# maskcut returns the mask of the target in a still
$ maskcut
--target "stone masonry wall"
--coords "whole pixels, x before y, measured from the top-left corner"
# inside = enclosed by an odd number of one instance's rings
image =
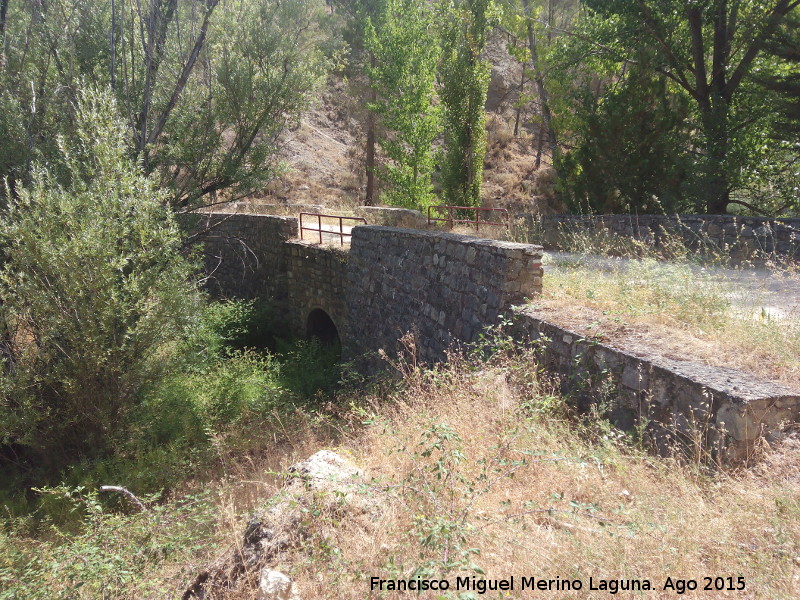
[[[735,259],[750,258],[757,251],[780,254],[800,261],[800,218],[780,219],[721,215],[544,215],[539,223],[543,231],[543,240],[545,247],[558,248],[562,246],[560,238],[563,232],[583,230],[592,232],[609,231],[617,235],[647,242],[659,247],[666,234],[677,235],[691,248],[709,247],[726,251]]]
[[[484,328],[495,323],[511,306],[539,293],[542,285],[541,247],[473,238],[455,234],[371,226],[353,229],[346,294],[350,325],[344,339],[362,352],[383,349],[392,357],[399,348],[398,339],[409,331],[416,332],[418,357],[425,362],[444,359],[445,350],[454,342],[475,342]]]
[[[348,318],[344,302],[344,284],[347,278],[347,253],[341,249],[324,246],[315,246],[295,239],[298,234],[298,222],[296,218],[254,214],[217,214],[206,217],[211,220],[203,224],[216,224],[203,238],[205,270],[209,277],[207,287],[214,296],[250,299],[255,298],[270,300],[277,314],[277,318],[292,334],[306,335],[306,321],[310,312],[316,308],[324,309],[340,331]]]
[[[348,262],[348,251],[339,247],[321,246],[307,242],[294,240],[285,243],[285,250],[288,255],[288,285],[287,310],[289,321],[301,336],[306,334],[304,327],[309,314],[315,309],[323,309],[333,321],[341,335],[347,324],[348,315],[345,300],[345,287],[347,282]]]
[[[677,446],[710,449],[722,462],[743,462],[752,455],[757,440],[764,436],[769,441],[781,435],[786,425],[800,421],[800,392],[733,369],[707,366],[696,362],[649,356],[644,348],[622,350],[584,337],[579,334],[544,320],[531,308],[518,311],[514,322],[514,336],[538,347],[544,365],[559,376],[563,392],[570,392],[585,404],[595,402],[606,403],[612,422],[628,431],[644,418],[651,438],[663,453],[668,454]]]
[[[288,258],[284,242],[297,236],[298,227],[296,218],[259,215],[229,214],[206,215],[200,226],[213,225],[208,234],[202,236],[205,270],[208,277],[207,288],[214,296],[270,299],[277,305],[284,305],[288,296]]]
[[[713,447],[722,460],[743,460],[751,454],[758,438],[779,436],[784,424],[800,422],[800,393],[734,370],[707,366],[692,362],[650,357],[643,349],[622,350],[584,337],[541,318],[530,308],[511,308],[542,291],[541,247],[473,238],[456,234],[372,226],[354,227],[350,251],[297,241],[297,219],[259,215],[217,215],[208,217],[218,224],[205,239],[206,269],[210,275],[208,288],[218,296],[270,299],[291,330],[304,336],[309,313],[319,307],[331,317],[340,335],[345,358],[372,357],[359,361],[367,370],[378,366],[377,351],[383,349],[391,357],[401,348],[398,339],[409,331],[414,332],[419,360],[430,362],[441,360],[453,342],[475,342],[483,329],[514,313],[514,336],[538,347],[545,365],[561,377],[562,387],[583,402],[607,403],[613,422],[628,430],[644,417],[653,440],[667,452],[675,443]]]

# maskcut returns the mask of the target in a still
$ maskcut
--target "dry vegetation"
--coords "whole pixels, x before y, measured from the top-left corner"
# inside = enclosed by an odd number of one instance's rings
[[[304,599],[347,599],[367,597],[369,576],[405,578],[425,566],[437,575],[448,568],[453,582],[459,568],[471,575],[470,562],[481,568],[487,579],[526,576],[568,579],[633,579],[648,578],[660,590],[666,577],[700,579],[705,576],[745,576],[747,592],[695,592],[692,598],[792,598],[799,589],[797,579],[800,497],[800,465],[795,448],[786,448],[751,473],[705,476],[675,460],[654,458],[637,450],[611,428],[569,418],[563,404],[532,377],[530,362],[500,360],[477,371],[461,363],[436,374],[408,373],[405,388],[348,449],[375,479],[372,490],[385,500],[381,515],[318,519],[293,569]],[[585,592],[577,597],[605,597],[605,593]],[[554,598],[577,596],[567,592],[546,594]],[[655,592],[646,597],[674,597],[673,593]]]
[[[502,115],[492,115],[487,125],[487,150],[484,162],[484,182],[482,194],[483,206],[508,209],[511,213],[537,213],[546,214],[564,212],[564,206],[557,198],[555,187],[556,172],[549,164],[550,157],[544,157],[544,162],[537,168],[535,158],[535,140],[527,134],[517,137],[513,137],[513,130]]]
[[[399,593],[369,593],[369,577],[405,579],[417,574],[435,578],[485,574],[486,579],[531,576],[547,579],[582,579],[584,593],[547,591],[546,598],[607,597],[605,592],[588,592],[589,579],[649,579],[656,591],[644,594],[621,592],[616,597],[674,598],[677,593],[662,590],[666,577],[697,580],[702,588],[704,576],[745,577],[746,591],[695,591],[691,598],[794,598],[800,590],[800,463],[797,442],[789,442],[748,472],[704,474],[690,463],[650,456],[605,423],[572,416],[566,404],[538,381],[534,364],[524,356],[498,358],[478,366],[459,361],[436,373],[407,368],[401,389],[386,397],[368,396],[354,411],[369,424],[350,430],[335,449],[352,458],[373,477],[362,493],[380,500],[379,510],[346,512],[310,509],[296,548],[277,566],[292,575],[303,600],[326,600],[405,597]],[[243,521],[234,517],[276,489],[274,475],[263,475],[264,463],[251,462],[244,482],[228,484],[219,527],[228,544],[240,543]],[[332,443],[305,430],[265,461],[268,472]],[[255,598],[255,592],[245,585],[219,598]],[[493,592],[484,597],[531,597]],[[435,593],[416,597],[439,598]]]
[[[662,262],[652,258],[623,260],[617,259],[603,260],[584,255],[576,255],[554,260],[546,271],[543,296],[534,303],[545,316],[580,333],[627,347],[634,346],[650,353],[679,359],[689,357],[709,364],[736,368],[796,387],[800,378],[800,308],[794,294],[800,283],[800,275],[795,271],[777,271],[766,276],[780,282],[784,290],[780,296],[763,289],[755,278],[737,280],[737,272],[693,265],[686,261]],[[769,308],[778,301],[780,308]]]
[[[800,445],[795,439],[765,451],[756,467],[746,472],[709,471],[693,459],[657,458],[645,452],[645,444],[616,430],[596,415],[577,416],[540,376],[532,356],[510,347],[499,336],[491,347],[504,349],[483,362],[456,359],[432,372],[398,361],[401,380],[369,393],[342,393],[315,414],[303,412],[253,430],[253,436],[266,435],[244,456],[220,439],[219,466],[209,480],[186,484],[161,511],[123,521],[96,521],[86,537],[103,548],[82,551],[87,576],[102,576],[100,555],[115,550],[117,562],[104,567],[110,580],[127,568],[132,572],[125,591],[102,596],[112,598],[176,598],[203,568],[240,547],[248,515],[275,493],[288,466],[323,448],[332,448],[356,462],[371,477],[359,493],[368,501],[342,511],[340,499],[310,498],[293,545],[273,566],[291,575],[303,600],[331,600],[409,597],[413,594],[369,592],[370,578],[407,579],[417,575],[456,582],[456,577],[516,578],[516,593],[486,592],[486,598],[605,598],[608,592],[588,591],[589,580],[649,580],[655,591],[636,594],[620,590],[618,598],[674,598],[678,593],[662,589],[667,578],[696,580],[702,589],[706,577],[745,577],[745,591],[695,591],[685,597],[791,599],[800,594]],[[55,566],[38,572],[39,581],[18,582],[18,597],[94,598],[91,578],[82,589],[66,588],[63,539],[36,542],[36,559]],[[518,592],[522,577],[583,581],[583,591]],[[233,589],[207,597],[222,600],[256,599],[255,571]],[[25,594],[26,585],[47,591],[45,595]],[[193,499],[200,488],[211,494],[203,502]],[[415,598],[459,597],[425,592]],[[137,575],[137,559],[151,566]]]

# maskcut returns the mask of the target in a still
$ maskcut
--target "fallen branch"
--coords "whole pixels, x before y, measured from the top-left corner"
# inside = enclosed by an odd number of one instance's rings
[[[125,488],[120,486],[101,486],[100,489],[101,492],[116,492],[122,494],[138,507],[142,512],[147,512],[147,508],[143,502],[131,492]]]

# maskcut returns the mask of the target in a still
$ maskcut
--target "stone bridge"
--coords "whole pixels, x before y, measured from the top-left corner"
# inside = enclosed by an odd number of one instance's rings
[[[514,316],[513,335],[522,342],[536,345],[540,361],[561,381],[562,391],[572,393],[579,403],[597,402],[596,390],[613,391],[608,417],[627,430],[644,418],[653,441],[664,452],[673,452],[675,443],[707,448],[720,460],[746,461],[762,439],[777,440],[800,419],[800,392],[734,370],[704,365],[687,360],[669,360],[605,345],[547,321],[532,308],[511,309],[542,290],[542,248],[440,232],[377,226],[354,227],[349,250],[297,241],[298,223],[296,218],[246,214],[208,215],[216,226],[204,241],[210,290],[218,296],[270,299],[278,316],[293,334],[318,337],[325,342],[341,343],[343,358],[357,360],[360,367],[372,371],[382,360],[376,357],[381,350],[391,357],[401,348],[400,337],[413,332],[419,361],[441,361],[452,344],[476,342],[483,330],[507,316]]]
[[[482,331],[496,322],[513,306],[542,291],[542,247],[482,239],[448,233],[377,226],[354,227],[349,249],[317,245],[298,240],[297,218],[247,214],[220,214],[207,217],[216,225],[205,241],[206,264],[211,292],[218,296],[270,299],[278,316],[294,334],[320,337],[323,341],[341,340],[343,356],[349,359],[383,350],[391,356],[399,349],[398,339],[410,331],[415,335],[419,359],[426,361],[441,360],[452,343],[474,343]]]

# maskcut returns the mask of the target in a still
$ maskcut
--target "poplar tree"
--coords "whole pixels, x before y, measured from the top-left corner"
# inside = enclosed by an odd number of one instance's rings
[[[481,55],[485,45],[490,21],[491,0],[456,0],[442,3],[441,12],[443,27],[442,57],[439,72],[440,94],[444,115],[445,150],[442,162],[444,193],[448,203],[454,205],[476,206],[480,204],[483,163],[486,147],[485,106],[490,74],[490,65]]]
[[[374,66],[368,68],[370,83],[378,98],[368,106],[381,118],[384,135],[378,142],[389,160],[383,172],[390,185],[386,195],[390,204],[411,208],[423,208],[431,203],[433,196],[431,177],[434,165],[432,144],[440,130],[439,109],[433,104],[436,67],[439,56],[439,47],[433,30],[434,22],[426,2],[422,0],[387,0],[383,17],[377,27],[369,19],[366,32],[366,47],[374,58]]]

